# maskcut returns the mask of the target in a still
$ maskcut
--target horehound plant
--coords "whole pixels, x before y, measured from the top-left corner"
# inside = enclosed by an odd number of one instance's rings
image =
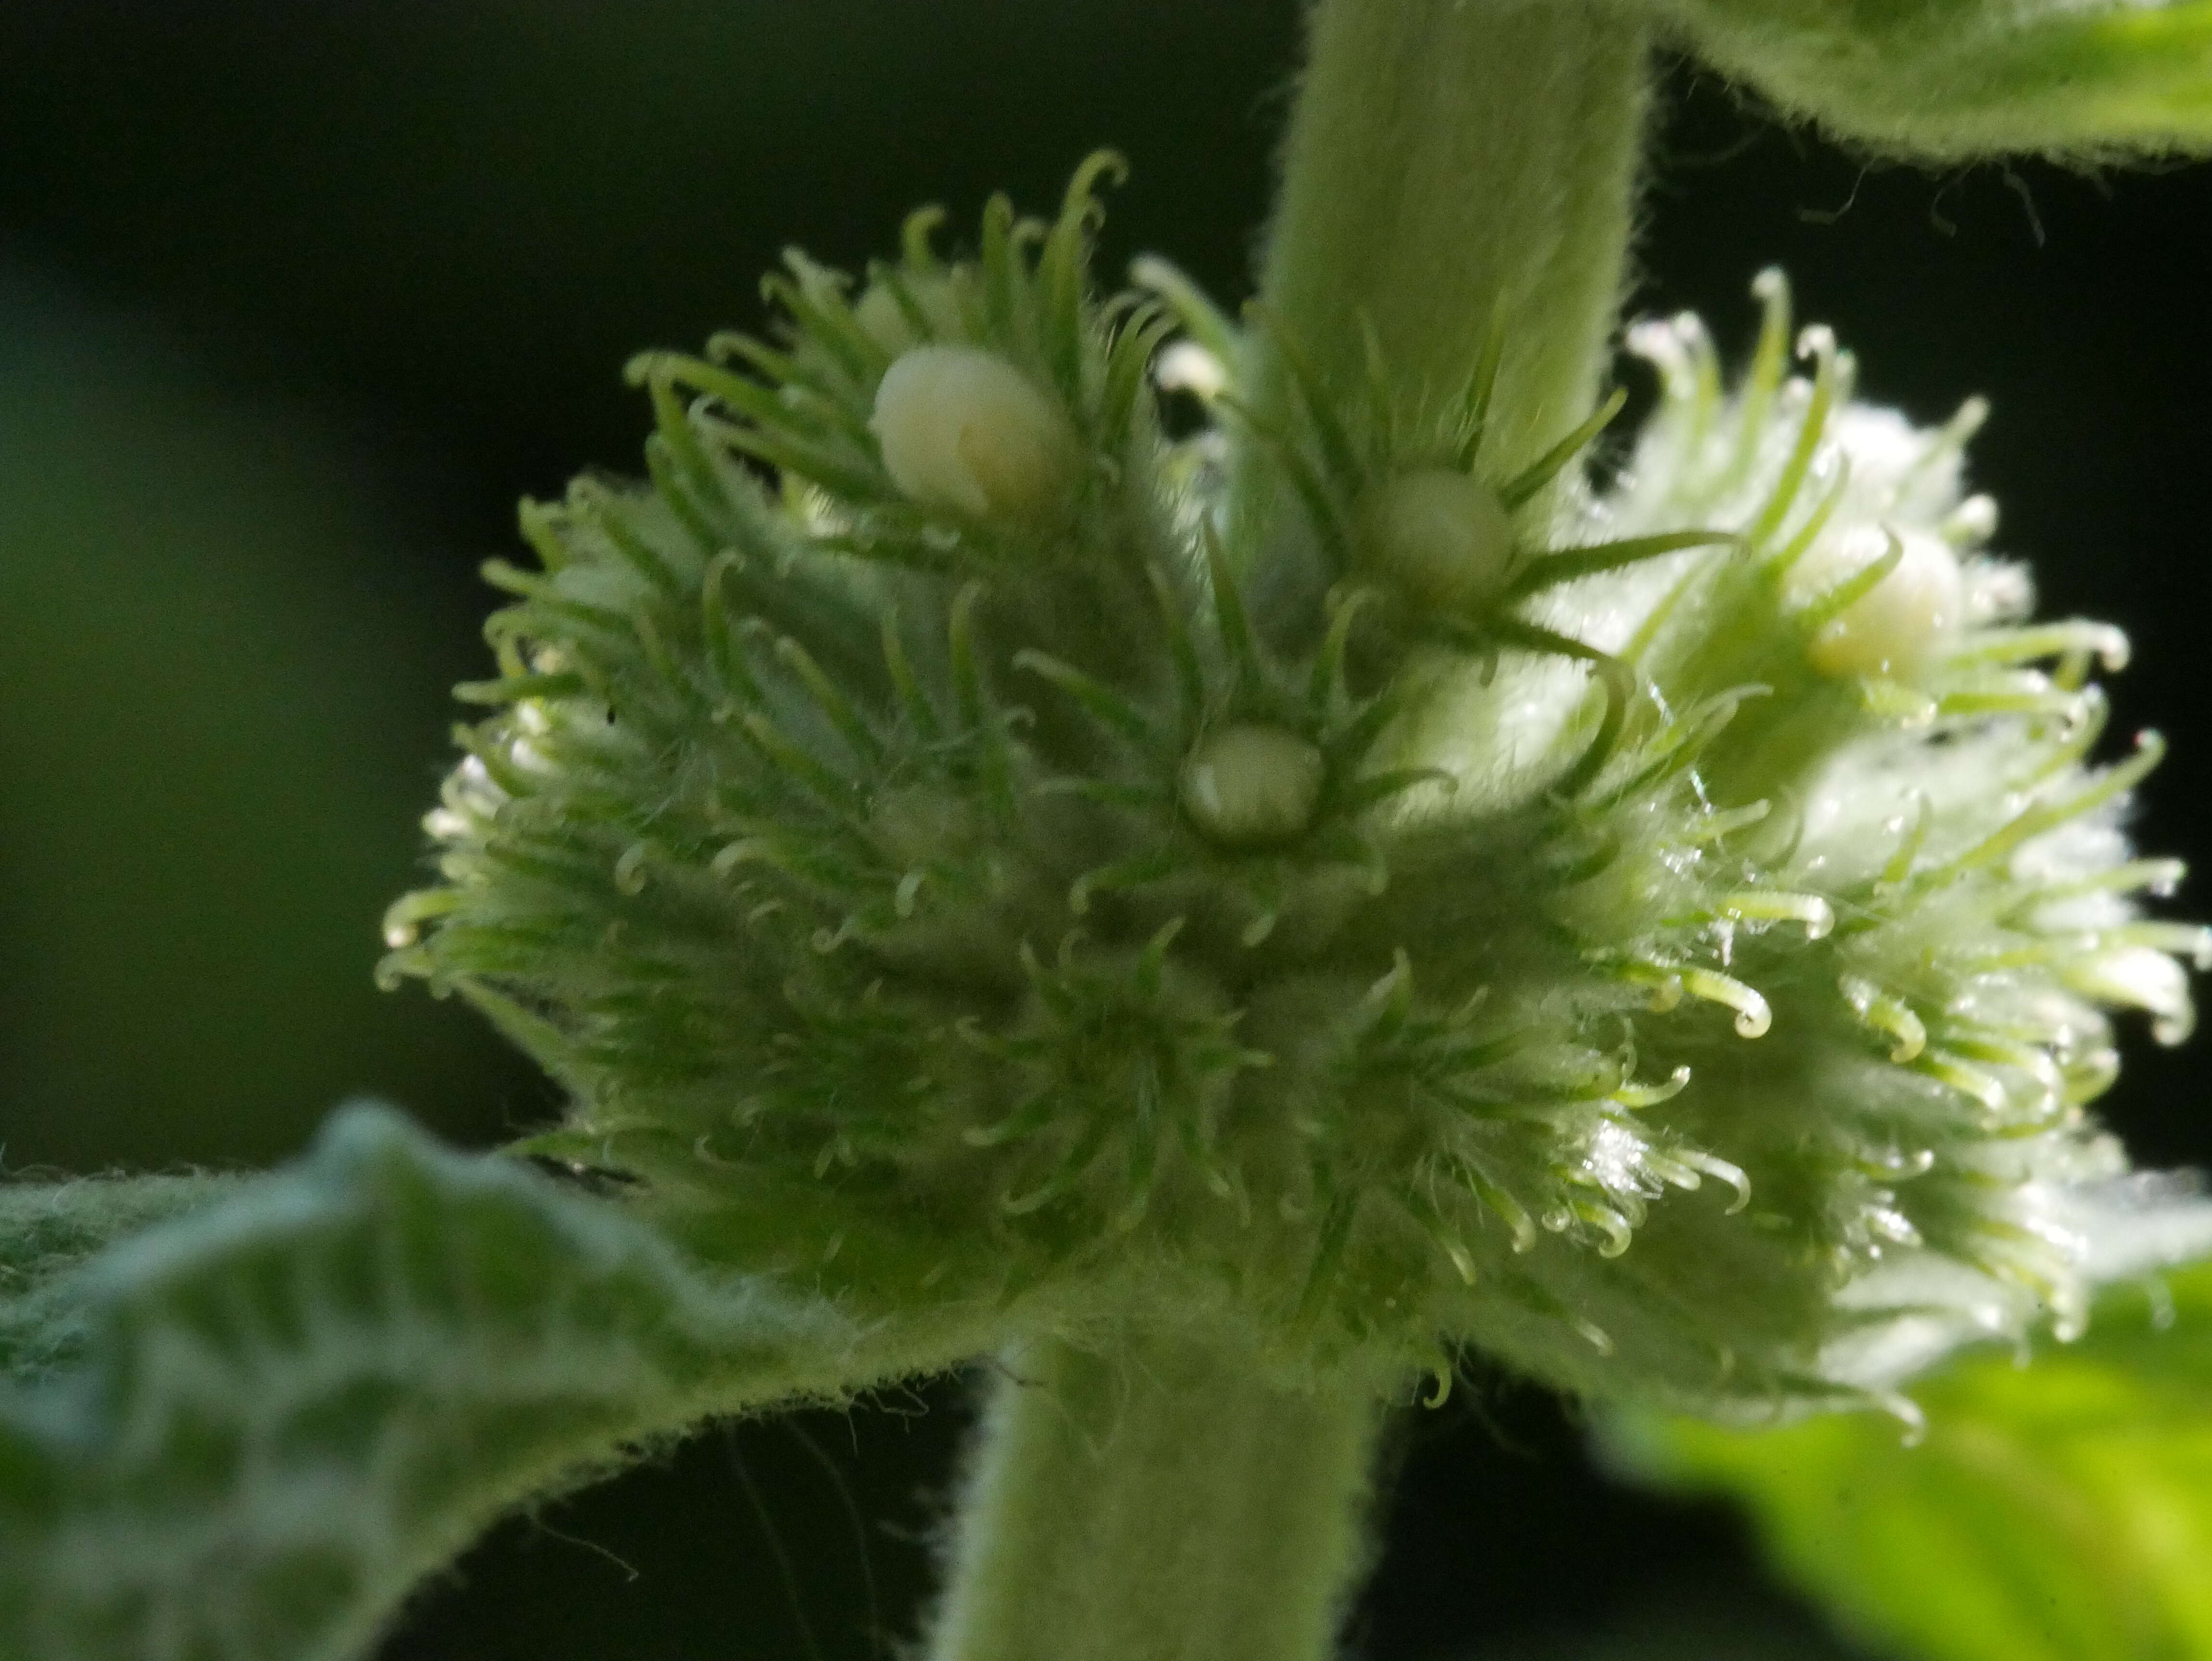
[[[563,1124],[498,1156],[444,1153],[385,1110],[348,1109],[297,1169],[258,1182],[176,1177],[0,1190],[0,1653],[32,1661],[303,1661],[362,1653],[410,1589],[501,1514],[700,1422],[1001,1357],[926,1642],[939,1658],[1323,1656],[1363,1564],[1376,1435],[1390,1409],[1442,1394],[1471,1352],[1581,1396],[1749,1421],[1871,1405],[1911,1418],[1911,1377],[1969,1342],[2080,1330],[2097,1284],[2212,1250],[2212,1212],[2172,1184],[2134,1177],[2087,1110],[2116,1074],[2111,1011],[2180,1039],[2203,931],[2142,914],[2179,867],[2131,857],[2119,820],[2158,741],[2106,755],[2097,671],[2126,655],[2109,626],[2034,618],[2026,573],[1988,551],[1996,510],[1963,483],[1977,404],[1935,429],[1853,400],[1854,361],[1763,273],[1757,347],[1729,376],[1694,318],[1637,324],[1625,344],[1657,372],[1657,408],[1606,485],[1595,474],[1656,40],[1686,43],[1788,111],[1879,153],[1953,161],[2010,149],[2096,161],[2212,141],[2212,7],[1323,0],[1254,305],[1234,323],[1158,260],[1107,295],[1091,256],[1110,155],[1085,162],[1049,222],[992,200],[970,240],[918,213],[896,259],[851,277],[791,256],[767,332],[633,362],[655,415],[643,484],[588,478],[522,514],[536,569],[495,563],[496,678],[460,689],[486,711],[429,819],[439,880],[392,908],[384,974],[469,998],[570,1092]],[[1179,437],[1162,423],[1160,385],[1201,417]]]

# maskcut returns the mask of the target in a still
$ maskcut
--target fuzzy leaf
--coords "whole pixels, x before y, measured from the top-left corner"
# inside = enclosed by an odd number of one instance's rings
[[[56,1296],[56,1282],[95,1252],[117,1239],[229,1196],[242,1185],[239,1177],[196,1174],[81,1179],[49,1184],[18,1182],[0,1184],[0,1378],[22,1378],[67,1359],[82,1330],[71,1299]]]
[[[2025,1368],[2008,1354],[1977,1353],[1914,1390],[1928,1421],[1921,1444],[1909,1446],[1894,1421],[1870,1415],[1822,1417],[1775,1432],[1742,1433],[1684,1421],[1641,1421],[1617,1439],[1628,1464],[1679,1485],[1731,1494],[1749,1504],[1784,1573],[1827,1604],[1845,1627],[1887,1651],[1950,1661],[2130,1661],[2212,1655],[2212,1264],[2171,1276],[2172,1329],[2164,1329],[2165,1293],[2148,1301],[2141,1287],[2107,1294],[2087,1336],[2069,1346],[2046,1345]]]
[[[2087,160],[2212,149],[2212,6],[2204,0],[1655,0],[1651,7],[1715,66],[1750,83],[1787,113],[1816,121],[1837,137],[1896,157],[1960,161],[2012,151]]]
[[[707,1416],[799,1399],[834,1399],[875,1382],[954,1361],[981,1342],[957,1317],[863,1325],[827,1305],[702,1266],[617,1203],[570,1194],[515,1161],[447,1153],[388,1110],[356,1106],[338,1114],[302,1165],[105,1252],[40,1294],[47,1312],[76,1306],[74,1354],[24,1382],[0,1386],[0,1654],[15,1661],[331,1661],[362,1652],[398,1600],[507,1507],[612,1463],[641,1439],[665,1436]],[[0,1216],[17,1221],[27,1207],[18,1191]]]

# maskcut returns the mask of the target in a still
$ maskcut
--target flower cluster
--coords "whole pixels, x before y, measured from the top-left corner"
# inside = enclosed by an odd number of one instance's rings
[[[2141,917],[2132,896],[2172,885],[2172,862],[2131,860],[2117,818],[2158,747],[2093,764],[2105,708],[2088,673],[2125,651],[2101,624],[2032,622],[2025,575],[1982,551],[1996,516],[1960,478],[1974,408],[1934,432],[1850,400],[1851,362],[1820,328],[1796,338],[1778,276],[1749,374],[1729,390],[1694,319],[1643,326],[1630,344],[1660,371],[1659,408],[1609,488],[1587,484],[1581,461],[1620,399],[1514,477],[1485,451],[1498,352],[1422,421],[1396,418],[1379,390],[1325,385],[1265,316],[1242,336],[1157,264],[1144,292],[1097,298],[1089,275],[1103,156],[1083,168],[1050,223],[990,204],[973,259],[944,259],[926,213],[860,285],[799,258],[768,284],[779,329],[634,362],[657,412],[643,484],[585,481],[522,517],[542,569],[489,568],[516,601],[491,624],[501,673],[461,694],[489,707],[429,820],[443,880],[392,909],[387,969],[467,995],[560,1077],[574,1105],[538,1151],[635,1181],[641,1202],[854,1294],[962,1280],[1006,1298],[1044,1284],[1240,1304],[1308,1354],[1443,1366],[1465,1344],[1569,1388],[1751,1409],[1875,1391],[1962,1337],[2081,1318],[2090,1266],[2075,1230],[2124,1165],[2084,1111],[2116,1070],[2106,1008],[2144,1008],[2164,1040],[2186,1031],[2195,929]],[[1248,405],[1238,373],[1255,337],[1289,366],[1290,411]],[[1207,423],[1180,440],[1163,429],[1156,380],[1200,393]]]

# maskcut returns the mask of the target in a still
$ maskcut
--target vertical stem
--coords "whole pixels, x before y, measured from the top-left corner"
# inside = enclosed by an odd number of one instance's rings
[[[1260,1378],[1252,1351],[1214,1332],[1137,1333],[1103,1354],[1048,1341],[1013,1354],[996,1389],[963,1507],[952,1578],[933,1632],[930,1661],[1325,1661],[1349,1591],[1365,1563],[1365,1515],[1380,1398],[1360,1382],[1291,1394]]]
[[[1263,260],[1261,294],[1275,319],[1340,399],[1360,386],[1366,374],[1359,316],[1371,323],[1382,348],[1398,429],[1431,432],[1467,385],[1496,314],[1505,342],[1484,469],[1493,476],[1519,471],[1587,415],[1603,368],[1624,278],[1640,137],[1649,100],[1645,31],[1616,13],[1575,0],[1319,0],[1310,22],[1311,57],[1285,150],[1282,189]],[[1258,407],[1280,421],[1289,399],[1279,367],[1263,347],[1254,367]]]
[[[1504,347],[1482,453],[1493,478],[1519,472],[1584,417],[1601,372],[1623,277],[1648,75],[1643,30],[1580,0],[1319,0],[1311,23],[1312,58],[1291,131],[1261,288],[1275,326],[1305,355],[1332,400],[1348,404],[1369,374],[1362,319],[1376,335],[1393,429],[1425,448],[1449,429],[1494,324]],[[1293,1393],[1265,1380],[1250,1343],[1219,1330],[1152,1328],[1096,1353],[1048,1341],[1016,1355],[997,1390],[963,1506],[951,1582],[932,1635],[931,1661],[1324,1661],[1364,1555],[1364,1527],[1380,1396],[1364,1378]],[[1285,365],[1262,337],[1246,373],[1263,426],[1301,424]],[[1237,489],[1264,526],[1273,486],[1262,451],[1241,458]]]

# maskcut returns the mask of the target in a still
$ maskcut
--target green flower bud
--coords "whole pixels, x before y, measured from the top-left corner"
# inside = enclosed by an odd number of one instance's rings
[[[1310,827],[1320,798],[1327,765],[1321,750],[1304,738],[1275,727],[1242,722],[1211,733],[1193,751],[1182,769],[1180,786],[1182,806],[1206,837],[1229,846],[1262,844],[1292,838]]]
[[[1513,562],[1511,520],[1493,489],[1462,472],[1429,466],[1385,478],[1365,493],[1358,508],[1357,539],[1364,558],[1396,586],[1410,605],[1418,609],[1466,613],[1485,611],[1502,592]]]
[[[962,298],[958,289],[950,276],[923,271],[900,274],[886,273],[870,284],[853,307],[855,321],[869,338],[888,352],[898,355],[932,340],[957,340],[963,333]]]

